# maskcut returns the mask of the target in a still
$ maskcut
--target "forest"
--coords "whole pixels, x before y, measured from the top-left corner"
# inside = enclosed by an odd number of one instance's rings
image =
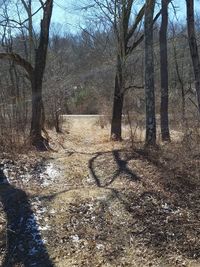
[[[84,0],[80,1],[68,0],[0,0],[0,266],[5,267],[33,266],[84,267],[121,267],[125,266],[136,267],[167,267],[180,266],[195,267],[200,266],[200,61],[199,53],[200,31],[199,1],[195,0]]]

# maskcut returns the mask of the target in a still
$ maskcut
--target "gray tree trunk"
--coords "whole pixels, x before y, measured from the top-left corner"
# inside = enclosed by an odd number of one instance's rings
[[[195,80],[195,86],[197,97],[198,108],[199,114],[200,116],[200,63],[198,49],[196,38],[195,30],[194,17],[194,0],[186,0],[187,12],[187,20],[188,38],[189,44],[191,57],[192,59],[193,68]]]
[[[153,43],[153,16],[155,4],[155,0],[146,0],[145,14],[144,21],[145,54],[145,90],[146,112],[146,144],[147,146],[152,145],[156,145],[156,126],[155,105],[154,80],[154,64]]]
[[[122,129],[121,131],[122,125],[122,113],[123,109],[124,89],[124,81],[123,68],[120,56],[118,56],[117,61],[117,67],[115,79],[114,97],[113,104],[113,109],[111,125],[111,139],[114,141],[121,141],[122,139],[121,135],[122,133]]]
[[[45,120],[43,103],[42,98],[42,85],[45,68],[47,52],[49,40],[49,31],[52,12],[53,6],[53,0],[47,0],[43,9],[43,19],[41,20],[39,45],[36,50],[35,59],[35,65],[33,74],[32,79],[32,117],[30,134],[32,143],[35,146],[40,150],[46,150],[48,143],[46,139],[42,135],[42,131],[44,131],[44,124]]]
[[[168,110],[168,60],[167,39],[168,16],[168,6],[169,0],[162,0],[161,17],[162,15],[161,25],[159,34],[160,54],[160,66],[161,86],[161,102],[160,111],[161,127],[161,131],[162,141],[170,141],[169,125]]]
[[[117,39],[117,44],[118,48],[117,55],[117,62],[115,80],[114,96],[113,105],[111,127],[111,139],[115,141],[119,141],[123,139],[121,135],[122,131],[122,118],[123,104],[125,88],[125,76],[126,58],[131,52],[142,40],[138,41],[134,43],[129,47],[128,44],[143,17],[144,13],[144,5],[139,11],[132,26],[128,25],[130,24],[131,13],[132,7],[134,0],[122,0],[120,1],[115,1],[115,12],[116,12],[113,25]]]
[[[40,34],[39,43],[38,47],[35,52],[35,64],[34,66],[29,62],[16,53],[10,52],[4,53],[0,53],[0,59],[12,60],[18,65],[19,65],[25,69],[31,82],[32,96],[32,114],[30,134],[31,143],[39,150],[46,150],[48,147],[48,140],[42,136],[42,132],[44,132],[47,138],[47,134],[44,128],[44,124],[45,120],[43,103],[42,98],[42,85],[43,79],[46,63],[46,59],[49,40],[49,31],[52,12],[53,6],[53,0],[46,0],[43,4],[41,0],[43,11],[43,17],[41,21],[40,28]],[[26,3],[24,2],[26,8]]]

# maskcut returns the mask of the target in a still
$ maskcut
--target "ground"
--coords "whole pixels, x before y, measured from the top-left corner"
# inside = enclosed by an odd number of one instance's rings
[[[63,133],[59,135],[51,134],[53,138],[51,144],[55,151],[38,154],[31,152],[27,155],[12,157],[6,153],[2,155],[1,161],[4,165],[5,183],[0,185],[0,207],[1,211],[0,222],[0,266],[54,266],[58,267],[89,266],[103,266],[107,267],[118,266],[160,266],[164,267],[175,266],[200,266],[200,159],[199,148],[196,143],[191,154],[191,147],[183,146],[183,142],[175,140],[170,144],[162,144],[161,148],[146,150],[141,143],[132,143],[126,140],[127,135],[125,130],[125,141],[119,143],[109,142],[109,131],[107,127],[101,128],[102,125],[90,120],[74,120],[64,124]]]

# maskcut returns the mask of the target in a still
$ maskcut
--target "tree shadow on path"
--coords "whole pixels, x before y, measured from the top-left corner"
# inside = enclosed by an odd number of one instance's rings
[[[100,187],[105,187],[110,185],[122,174],[126,176],[126,178],[127,178],[132,181],[137,181],[141,178],[128,167],[128,162],[133,158],[132,155],[129,157],[125,159],[122,159],[120,155],[120,152],[121,154],[122,150],[114,150],[112,151],[104,152],[100,152],[96,153],[96,155],[90,159],[88,163],[88,167],[90,172],[90,174],[95,181],[97,186]],[[99,156],[111,154],[114,161],[116,165],[116,169],[111,177],[112,178],[103,183],[100,179],[101,178],[96,175],[94,164],[96,160],[98,160]]]
[[[33,266],[42,267],[47,267],[54,266],[50,259],[43,241],[41,234],[40,234],[38,225],[27,196],[25,192],[10,185],[7,179],[3,173],[2,169],[0,169],[0,200],[2,203],[4,212],[5,212],[7,221],[6,246],[5,256],[1,267],[22,266],[29,267]]]
[[[176,258],[180,258],[180,262],[198,261],[196,266],[200,266],[199,262],[200,258],[200,219],[200,203],[199,198],[200,186],[199,179],[194,179],[193,174],[189,175],[179,168],[175,169],[171,169],[171,162],[166,163],[165,158],[158,155],[153,155],[148,151],[140,149],[136,149],[133,151],[119,150],[115,150],[108,152],[100,152],[90,159],[88,166],[92,177],[98,187],[102,187],[111,191],[112,195],[106,198],[106,203],[117,200],[122,204],[132,219],[127,228],[131,234],[131,238],[137,240],[146,247],[152,249],[156,258],[159,258],[171,264],[169,266],[179,266]],[[112,184],[118,177],[124,182],[127,178],[132,181],[137,181],[139,186],[126,186],[126,184]],[[113,160],[116,164],[115,171],[112,170]],[[123,240],[124,244],[126,244],[126,240]],[[121,250],[119,248],[119,256]]]

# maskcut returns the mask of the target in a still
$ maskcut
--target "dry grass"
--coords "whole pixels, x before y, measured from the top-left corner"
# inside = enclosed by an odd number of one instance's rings
[[[117,143],[109,142],[109,128],[96,124],[91,124],[85,119],[85,123],[76,121],[70,124],[69,133],[64,143],[64,150],[59,154],[59,158],[55,155],[56,164],[63,166],[64,181],[63,179],[61,194],[57,194],[49,204],[49,208],[58,211],[57,216],[52,217],[52,225],[58,225],[49,238],[52,243],[56,235],[57,249],[53,248],[50,253],[56,262],[56,266],[200,266],[199,256],[199,199],[199,159],[194,160],[193,156],[198,150],[189,153],[178,131],[174,131],[172,135],[174,141],[170,144],[163,144],[160,150],[145,151],[137,144],[134,149],[127,149],[127,142]],[[124,137],[128,137],[129,129],[125,126]],[[140,141],[140,132],[135,140]],[[63,183],[67,187],[64,191]]]
[[[200,204],[199,200],[200,190],[200,165],[199,148],[197,144],[198,137],[193,134],[191,139],[185,140],[176,132],[177,139],[170,144],[160,144],[160,149],[154,150],[143,150],[138,133],[134,147],[130,148],[128,140],[120,143],[109,142],[109,127],[100,125],[94,121],[84,120],[77,120],[71,121],[64,125],[63,134],[54,136],[51,132],[53,146],[58,152],[43,154],[43,157],[59,169],[60,174],[56,181],[44,189],[39,190],[29,184],[30,199],[34,196],[38,196],[43,206],[47,208],[46,218],[51,229],[42,234],[48,241],[46,245],[50,256],[56,266],[101,266],[106,267],[131,266],[160,266],[166,267],[179,266],[195,267],[200,266]],[[124,137],[128,137],[130,128],[124,127]]]

